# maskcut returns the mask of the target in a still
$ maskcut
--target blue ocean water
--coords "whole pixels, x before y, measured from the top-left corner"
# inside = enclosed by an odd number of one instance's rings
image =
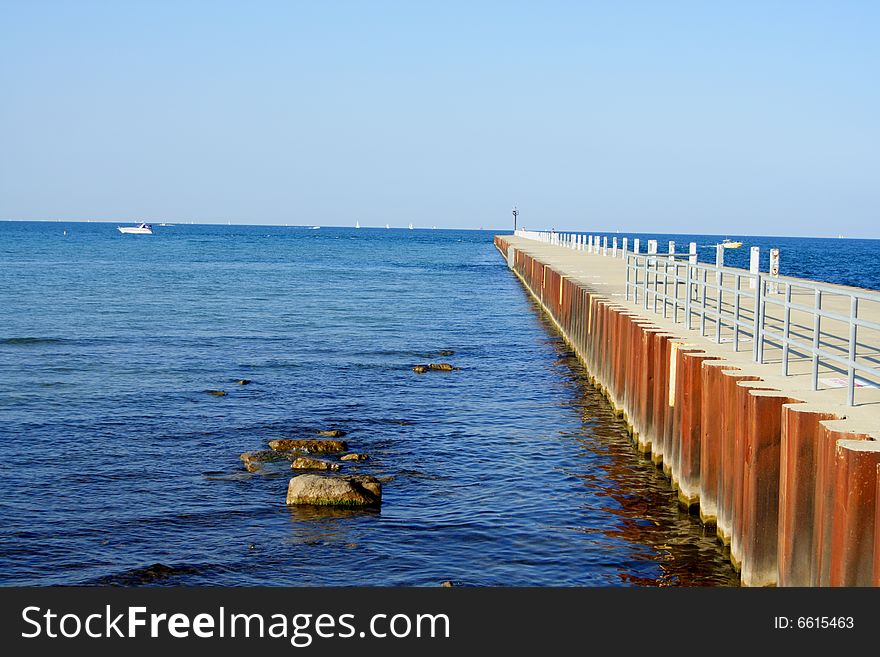
[[[436,585],[448,579],[459,585],[734,585],[738,580],[714,537],[704,535],[695,519],[679,512],[669,483],[634,451],[625,430],[495,250],[490,231],[404,230],[202,225],[155,226],[154,236],[122,235],[108,223],[0,222],[0,443],[3,447],[0,540],[0,585]],[[371,474],[384,479],[381,511],[290,509],[284,504],[289,468],[247,473],[238,454],[264,447],[271,438],[312,436],[317,429],[345,429],[351,450],[370,454],[367,461],[343,463],[343,472]],[[459,370],[415,375],[414,364],[447,360]]]

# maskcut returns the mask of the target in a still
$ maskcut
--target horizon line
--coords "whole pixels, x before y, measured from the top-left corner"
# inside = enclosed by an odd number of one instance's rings
[[[395,229],[408,230],[409,226],[391,226],[387,228],[383,225],[358,226],[343,224],[329,224],[253,223],[213,221],[167,220],[159,222],[152,220],[90,219],[16,219],[2,218],[0,222],[80,223],[106,223],[110,224],[143,223],[162,223],[180,225],[218,225],[268,227],[308,227],[354,229]],[[569,234],[580,234],[619,235],[624,238],[631,234],[673,236],[680,235],[684,236],[691,235],[714,236],[799,238],[810,239],[852,239],[879,240],[880,236],[876,237],[845,235],[799,235],[728,233],[651,232],[634,230],[595,230],[563,229],[554,232]],[[505,233],[513,233],[512,228],[488,227],[480,227],[414,226],[412,230],[440,230],[497,231]],[[550,232],[555,229],[541,229],[533,232]],[[531,229],[519,228],[526,231]]]

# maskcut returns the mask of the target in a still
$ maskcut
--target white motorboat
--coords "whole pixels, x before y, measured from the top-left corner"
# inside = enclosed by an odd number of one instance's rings
[[[119,226],[118,229],[121,233],[128,234],[152,234],[152,226],[146,223],[142,223],[135,227],[128,226],[126,227]]]

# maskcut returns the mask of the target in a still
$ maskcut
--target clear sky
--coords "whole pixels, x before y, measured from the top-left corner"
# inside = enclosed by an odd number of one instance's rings
[[[745,1],[469,2],[318,2],[64,2],[0,0],[0,218],[180,221],[269,224],[372,225],[509,228],[514,202],[527,228],[880,237],[880,1]]]

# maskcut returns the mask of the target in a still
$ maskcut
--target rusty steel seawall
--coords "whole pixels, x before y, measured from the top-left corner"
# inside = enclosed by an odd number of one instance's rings
[[[721,544],[729,547],[730,559],[746,586],[879,586],[880,578],[880,441],[837,425],[843,415],[809,403],[733,363],[684,335],[666,330],[645,313],[614,300],[603,290],[511,245],[509,236],[497,235],[495,245],[524,286],[541,305],[585,365],[592,384],[601,390],[630,430],[634,446],[668,476],[677,493],[680,507],[697,515],[707,528],[714,528]]]

